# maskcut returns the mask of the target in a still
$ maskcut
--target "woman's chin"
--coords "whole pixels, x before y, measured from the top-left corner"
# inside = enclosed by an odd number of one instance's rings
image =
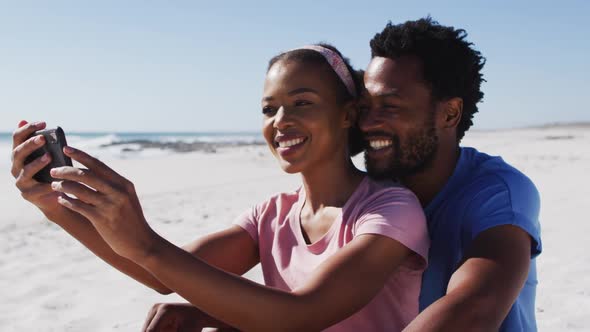
[[[281,169],[285,172],[289,174],[294,174],[302,172],[302,168],[301,165],[288,162],[284,160],[279,160],[279,162]]]

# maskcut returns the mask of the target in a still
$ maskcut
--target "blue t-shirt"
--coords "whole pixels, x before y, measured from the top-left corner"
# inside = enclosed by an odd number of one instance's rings
[[[452,175],[443,188],[425,209],[431,241],[429,253],[429,265],[423,276],[423,282],[420,297],[420,307],[421,311],[446,294],[447,286],[451,277],[470,246],[472,240],[481,232],[495,226],[504,225],[519,226],[532,237],[531,263],[527,281],[502,325],[500,331],[536,331],[535,308],[535,299],[537,279],[535,257],[541,253],[540,225],[538,219],[540,203],[539,195],[533,183],[523,174],[503,161],[500,157],[491,157],[472,148],[461,148],[459,160]]]

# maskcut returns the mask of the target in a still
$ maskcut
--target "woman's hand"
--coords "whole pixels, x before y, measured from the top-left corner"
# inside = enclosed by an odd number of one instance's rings
[[[93,225],[100,235],[117,254],[138,263],[149,256],[150,251],[158,237],[156,233],[150,228],[145,219],[133,184],[101,162],[82,151],[66,146],[63,153],[87,167],[87,170],[68,166],[55,168],[51,170],[52,177],[64,180],[51,183],[51,187],[55,192],[64,193],[69,195],[61,195],[56,199],[59,204],[86,217]]]
[[[51,155],[47,154],[25,165],[25,160],[30,154],[44,145],[45,141],[43,136],[38,136],[29,138],[30,135],[39,130],[45,129],[46,125],[44,122],[28,123],[22,120],[13,134],[13,138],[12,163],[11,172],[16,180],[15,185],[20,191],[23,198],[36,206],[46,215],[56,216],[69,211],[59,204],[57,200],[60,193],[53,191],[49,184],[37,182],[33,176],[51,162]]]
[[[153,305],[149,312],[146,320],[142,329],[142,332],[165,332],[188,331],[200,331],[205,327],[200,320],[202,313],[200,310],[188,303],[158,303]]]
[[[216,331],[237,331],[226,324],[218,321],[204,313],[194,306],[188,303],[158,303],[153,305],[149,312],[141,332],[179,332],[200,331],[206,327],[214,327],[221,328]]]

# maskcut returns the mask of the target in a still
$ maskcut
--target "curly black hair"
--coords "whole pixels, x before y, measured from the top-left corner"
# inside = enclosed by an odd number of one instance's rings
[[[457,140],[460,141],[473,123],[472,119],[474,114],[478,112],[477,103],[481,101],[484,95],[480,88],[484,80],[481,71],[485,63],[485,59],[480,52],[473,48],[473,43],[466,41],[467,34],[465,30],[452,27],[443,26],[429,16],[415,21],[408,21],[402,24],[393,25],[390,21],[381,33],[377,33],[370,42],[372,57],[381,57],[394,58],[404,56],[416,56],[421,63],[423,79],[430,88],[434,100],[443,100],[456,97],[463,98],[463,113],[457,128]]]
[[[364,88],[362,76],[357,75],[355,70],[350,64],[349,59],[343,56],[337,48],[327,43],[318,43],[313,45],[315,45],[327,48],[337,53],[343,60],[353,79],[356,96],[353,96],[348,90],[345,85],[324,57],[319,52],[308,49],[297,49],[281,53],[271,59],[268,64],[267,71],[276,63],[280,61],[295,61],[306,64],[324,66],[329,69],[329,72],[333,73],[333,81],[336,83],[338,100],[343,103],[351,101],[358,101]],[[349,130],[348,145],[350,155],[354,156],[363,151],[365,147],[364,139],[358,124],[354,124]]]

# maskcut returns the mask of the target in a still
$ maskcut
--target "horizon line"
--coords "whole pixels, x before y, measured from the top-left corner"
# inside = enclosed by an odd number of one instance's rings
[[[182,134],[250,134],[261,133],[260,130],[217,130],[195,131],[152,131],[146,130],[136,131],[132,130],[130,131],[96,130],[90,130],[86,131],[68,131],[69,134]],[[543,129],[555,127],[590,127],[590,121],[573,121],[571,122],[549,122],[542,124],[529,125],[525,126],[507,127],[485,128],[473,128],[472,131],[508,130],[521,129]],[[0,134],[12,134],[13,131],[4,131],[0,130]]]

